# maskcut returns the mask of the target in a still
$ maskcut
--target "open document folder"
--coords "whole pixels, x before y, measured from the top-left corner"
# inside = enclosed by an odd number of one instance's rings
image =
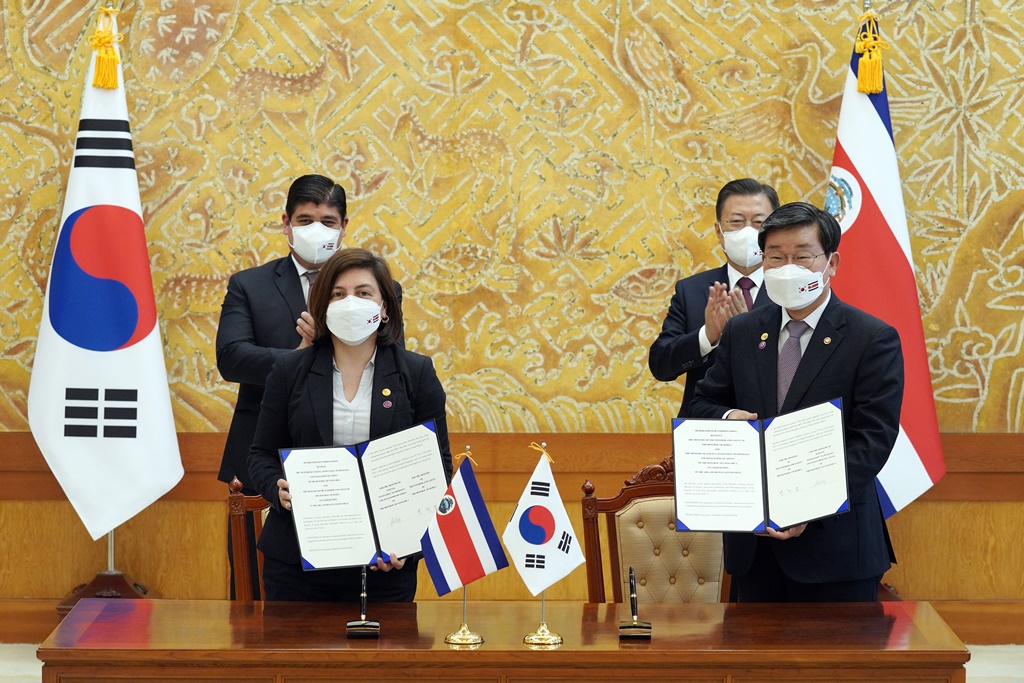
[[[751,421],[720,419],[673,419],[673,438],[675,474],[676,529],[682,531],[764,532],[767,528],[782,529],[849,510],[849,500],[841,401],[835,400],[768,419]]]
[[[379,556],[389,560],[389,552],[401,558],[420,551],[420,540],[448,486],[433,421],[354,446],[282,449],[280,454],[293,499],[292,508],[304,569],[311,570],[374,564]]]

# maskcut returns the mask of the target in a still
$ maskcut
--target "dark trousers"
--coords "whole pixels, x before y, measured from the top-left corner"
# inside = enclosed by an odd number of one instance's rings
[[[304,571],[299,564],[289,564],[265,555],[264,562],[264,591],[266,600],[275,601],[359,602],[361,589],[361,568],[355,567],[310,571]],[[413,602],[416,593],[418,556],[407,558],[404,568],[387,571],[371,570],[367,572],[367,602]]]
[[[788,578],[778,565],[771,544],[788,542],[758,536],[756,554],[749,572],[741,576],[733,576],[732,581],[737,590],[738,602],[873,602],[878,600],[878,587],[882,577],[878,576],[852,581],[817,583],[801,583]],[[823,563],[829,558],[822,558]]]

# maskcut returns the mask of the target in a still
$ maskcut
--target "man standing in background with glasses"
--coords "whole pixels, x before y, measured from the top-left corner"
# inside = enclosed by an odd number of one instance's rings
[[[654,378],[663,381],[673,381],[686,372],[683,398],[678,417],[686,417],[696,384],[704,375],[713,357],[713,351],[719,342],[723,326],[730,317],[766,303],[768,299],[763,290],[762,259],[758,239],[758,232],[762,223],[779,204],[777,193],[772,187],[749,178],[729,181],[717,196],[715,230],[719,244],[727,256],[727,262],[721,267],[701,272],[677,282],[661,332],[650,348],[649,366]]]
[[[732,575],[740,602],[834,602],[878,600],[878,584],[895,559],[874,481],[888,458],[898,434],[904,382],[902,353],[898,332],[888,324],[840,301],[830,289],[839,264],[840,225],[830,214],[803,202],[779,207],[762,225],[759,241],[764,253],[764,286],[772,302],[752,314],[731,319],[725,325],[713,363],[696,389],[689,417],[741,419],[764,419],[841,398],[851,511],[779,531],[769,529],[767,534],[723,533],[725,569]]]

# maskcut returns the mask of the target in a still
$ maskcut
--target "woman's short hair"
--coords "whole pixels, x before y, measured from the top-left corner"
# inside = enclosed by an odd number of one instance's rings
[[[347,248],[335,252],[321,267],[309,295],[309,311],[314,321],[316,342],[329,339],[330,335],[326,325],[326,312],[331,300],[334,284],[339,276],[346,271],[357,268],[368,270],[373,274],[383,299],[384,314],[387,318],[387,322],[382,322],[377,332],[377,344],[384,345],[397,343],[401,339],[402,325],[402,312],[398,301],[393,279],[386,260],[363,249],[355,248]]]

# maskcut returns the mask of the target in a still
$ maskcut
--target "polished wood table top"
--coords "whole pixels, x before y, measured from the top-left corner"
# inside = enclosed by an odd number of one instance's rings
[[[640,618],[653,624],[653,637],[647,641],[619,641],[618,623],[629,618],[628,605],[547,602],[546,624],[565,639],[555,652],[530,652],[522,638],[540,624],[541,602],[470,602],[467,624],[486,641],[474,652],[456,651],[444,643],[444,636],[460,628],[462,602],[434,601],[411,604],[370,605],[367,617],[381,622],[380,640],[349,640],[345,634],[346,621],[360,618],[355,604],[83,599],[37,650],[44,663],[106,661],[160,663],[188,657],[205,663],[236,664],[255,661],[321,663],[382,661],[382,653],[391,664],[423,662],[427,651],[434,666],[482,663],[494,656],[566,661],[566,657],[584,660],[590,667],[623,660],[624,653],[632,666],[668,666],[667,653],[698,656],[702,666],[725,662],[731,665],[798,662],[804,665],[834,666],[851,661],[883,663],[897,660],[906,666],[939,662],[962,667],[970,653],[928,603],[899,602],[847,604],[707,604],[641,605]]]
[[[207,600],[120,600],[83,599],[39,648],[40,656],[54,662],[75,651],[74,657],[102,656],[103,650],[115,650],[131,658],[143,658],[158,650],[203,651],[210,657],[243,657],[247,651],[312,651],[314,657],[332,658],[335,654],[395,650],[451,652],[453,662],[465,656],[444,644],[444,636],[458,629],[462,621],[462,602],[436,601],[406,604],[370,604],[368,617],[381,623],[381,640],[350,640],[345,637],[345,623],[358,617],[358,605],[291,602],[238,602]],[[640,619],[652,623],[653,637],[648,641],[619,641],[617,627],[630,616],[628,605],[547,602],[545,623],[565,640],[560,651],[585,650],[596,657],[605,652],[629,651],[632,658],[683,650],[701,652],[702,657],[731,656],[743,651],[815,659],[823,646],[874,655],[890,652],[925,660],[940,652],[953,653],[967,661],[970,653],[927,602],[893,602],[838,604],[640,604]],[[541,623],[541,600],[516,602],[469,602],[468,625],[485,639],[479,650],[528,650],[521,640]]]

